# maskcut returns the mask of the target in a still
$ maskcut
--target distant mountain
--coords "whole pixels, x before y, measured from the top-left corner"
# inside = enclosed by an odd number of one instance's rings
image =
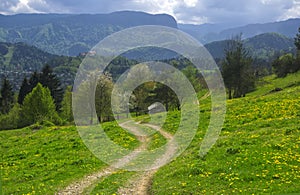
[[[177,28],[177,22],[172,16],[165,14],[160,14],[154,15],[141,12],[124,11],[107,14],[82,14],[78,15],[64,14],[21,14],[9,16],[0,15],[0,41],[16,43],[17,42],[24,42],[28,44],[33,45],[45,51],[59,55],[68,55],[75,56],[82,52],[85,52],[89,50],[102,39],[111,34],[126,28],[142,25],[159,25]]]
[[[203,24],[199,25],[187,24],[178,24],[178,28],[183,31],[189,34],[198,40],[203,44],[218,40],[217,38],[219,33],[224,30],[229,28],[229,26],[225,24]]]
[[[220,34],[221,37],[226,38],[239,33],[242,33],[244,38],[248,38],[257,35],[265,33],[272,32],[278,33],[284,35],[288,37],[294,37],[296,34],[300,25],[300,18],[296,18],[298,19],[291,19],[284,21],[270,23],[260,24],[250,24],[242,27],[234,28],[222,31]]]
[[[295,36],[300,26],[300,18],[295,19],[291,19],[284,21],[268,23],[260,24],[251,24],[244,26],[232,28],[233,27],[226,27],[226,25],[218,24],[214,24],[192,25],[181,25],[183,24],[178,25],[179,29],[180,29],[193,36],[197,39],[204,44],[209,43],[215,41],[229,39],[233,36],[242,33],[243,38],[249,38],[260,34],[269,33],[273,32],[281,34],[291,38]]]
[[[253,37],[248,39],[243,40],[244,44],[244,45],[248,50],[250,55],[251,55],[255,58],[263,59],[266,60],[273,56],[277,51],[277,53],[282,52],[294,52],[295,50],[294,40],[293,39],[277,33],[265,33]],[[216,41],[205,45],[206,48],[211,54],[215,59],[218,58],[224,58],[224,51],[228,45],[228,44],[231,40],[225,40],[221,41]]]
[[[293,38],[289,38],[283,35],[276,33],[263,33],[265,34],[258,35],[248,39],[243,40],[244,46],[247,50],[254,60],[254,65],[256,70],[260,74],[267,74],[272,72],[272,68],[271,66],[272,62],[278,55],[282,55],[284,53],[296,53],[296,49]],[[228,46],[228,45],[231,40],[225,40],[221,41],[217,41],[204,45],[211,54],[219,65],[221,65],[222,60],[225,56],[225,50]]]

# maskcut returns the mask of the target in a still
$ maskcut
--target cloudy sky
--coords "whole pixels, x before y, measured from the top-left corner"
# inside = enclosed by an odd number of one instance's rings
[[[0,0],[0,13],[3,14],[30,13],[107,13],[115,11],[128,10],[144,11],[150,13],[166,13],[175,17],[179,23],[189,23],[193,24],[212,23],[224,23],[237,25],[241,25],[251,23],[260,23],[283,20],[290,18],[300,17],[300,0]]]

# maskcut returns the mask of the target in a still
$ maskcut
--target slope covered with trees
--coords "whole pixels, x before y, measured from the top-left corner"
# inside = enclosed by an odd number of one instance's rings
[[[159,25],[177,28],[177,22],[172,16],[164,14],[153,15],[141,12],[127,11],[117,12],[109,14],[83,14],[77,15],[69,14],[23,14],[11,16],[6,16],[0,15],[0,40],[8,42],[24,42],[28,44],[33,45],[48,52],[60,55],[67,55],[76,56],[80,53],[89,51],[91,48],[105,37],[113,33],[129,27],[132,27],[140,25]]]

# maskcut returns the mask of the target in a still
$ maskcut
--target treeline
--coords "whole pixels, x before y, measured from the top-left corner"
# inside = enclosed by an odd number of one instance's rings
[[[275,74],[279,77],[283,77],[287,76],[287,74],[296,72],[300,70],[300,26],[298,30],[299,33],[296,34],[295,41],[295,45],[297,49],[297,53],[298,54],[294,55],[291,53],[287,53],[283,55],[279,56],[273,61],[272,66]]]
[[[59,80],[49,65],[46,65],[40,73],[34,72],[29,79],[24,78],[23,82],[18,94],[15,94],[9,80],[5,78],[2,81],[1,89],[0,108],[1,115],[0,116],[0,129],[11,129],[23,127],[37,123],[51,123],[59,125],[73,120],[71,109],[71,88],[69,87],[64,91]]]
[[[2,79],[0,95],[0,129],[11,129],[23,127],[37,123],[41,123],[54,124],[58,125],[73,122],[72,102],[81,101],[80,98],[72,100],[72,87],[64,87],[60,81],[59,77],[52,71],[53,64],[44,66],[41,72],[35,72],[28,78],[24,78],[18,93],[14,93],[12,85],[7,78]],[[84,88],[92,89],[95,86],[95,96],[91,97],[88,102],[95,102],[95,105],[86,104],[82,109],[83,112],[88,112],[95,109],[98,116],[92,116],[88,119],[88,123],[92,124],[97,120],[101,122],[114,120],[112,108],[121,116],[128,114],[125,108],[120,105],[111,105],[112,98],[119,98],[119,96],[112,96],[112,92],[118,77],[128,69],[130,69],[126,79],[134,81],[140,76],[144,77],[152,74],[147,65],[142,65],[140,69],[136,69],[134,65],[139,64],[137,60],[127,59],[124,57],[117,57],[110,65],[101,76],[91,73],[94,83],[83,82]],[[227,91],[229,99],[243,97],[248,93],[254,90],[257,79],[261,76],[255,69],[255,61],[244,46],[240,36],[236,36],[232,40],[228,41],[228,45],[225,51],[225,57],[222,61],[221,71]],[[174,91],[165,84],[153,81],[142,84],[135,88],[129,96],[129,112],[137,115],[141,115],[149,112],[149,106],[156,102],[160,102],[167,111],[172,110],[180,110],[180,101]],[[300,27],[299,32],[295,38],[295,44],[298,50],[297,55],[288,53],[277,57],[272,64],[274,73],[279,77],[283,77],[289,74],[300,70]],[[171,65],[182,72],[188,79],[197,93],[206,87],[206,82],[200,73],[189,60],[183,57],[160,61]],[[79,61],[69,60],[71,64],[80,62]],[[215,78],[211,69],[211,79]],[[176,74],[171,71],[169,75]],[[81,95],[86,96],[86,92]],[[59,61],[66,59],[62,58]]]
[[[240,34],[230,40],[226,49],[225,50],[225,58],[221,62],[221,70],[225,85],[227,89],[228,97],[229,99],[243,97],[248,93],[254,90],[257,79],[262,75],[256,70],[255,65],[256,61],[249,55],[249,51],[245,48]],[[287,74],[296,72],[300,70],[300,27],[299,32],[295,38],[295,45],[297,48],[297,55],[295,56],[291,53],[287,53],[282,55],[278,55],[278,56],[272,63],[273,72],[279,77],[285,77]]]
[[[152,78],[153,74],[148,65],[144,64],[138,64],[140,65],[131,67],[130,71],[121,78],[121,80],[116,83],[110,73],[106,72],[100,76],[95,73],[91,72],[81,84],[75,88],[76,93],[75,98],[72,100],[76,106],[76,118],[80,120],[80,124],[95,124],[96,120],[103,122],[113,120],[120,117],[128,117],[129,113],[136,116],[143,115],[149,112],[149,106],[153,105],[154,103],[159,102],[163,105],[166,111],[177,110],[181,109],[180,101],[174,91],[169,87],[171,83],[165,84],[159,82],[151,81],[147,82],[135,87],[139,81]],[[197,93],[198,92],[207,86],[202,84],[205,83],[203,78],[196,68],[189,65],[182,69],[182,72],[190,81]],[[182,92],[186,90],[184,85],[181,85],[181,77],[177,75],[178,73],[169,70],[168,77],[178,78],[167,82],[173,82],[176,87]],[[89,104],[88,102],[93,102],[93,97],[96,105]],[[117,90],[117,94],[112,94],[113,89]],[[158,107],[154,104],[153,110],[158,109]],[[128,89],[134,89],[129,94]],[[166,75],[160,75],[161,77],[166,78]],[[97,116],[93,114],[95,109]],[[122,83],[122,87],[120,89],[120,83]],[[94,97],[91,94],[95,93]],[[156,76],[160,73],[154,74]],[[124,88],[128,90],[123,91]],[[114,110],[115,117],[112,110]]]

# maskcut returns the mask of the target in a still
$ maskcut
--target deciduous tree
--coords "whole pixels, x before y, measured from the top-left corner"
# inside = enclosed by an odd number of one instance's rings
[[[22,126],[33,124],[37,122],[41,122],[45,120],[51,121],[52,122],[57,123],[58,119],[58,115],[56,111],[54,101],[48,88],[44,88],[39,82],[36,87],[25,97],[22,108],[21,114]]]
[[[105,74],[101,74],[99,79],[97,83],[95,95],[95,105],[96,111],[98,118],[99,122],[101,122],[109,119],[109,115],[110,117],[112,115],[111,102],[111,95],[113,87],[113,84],[111,75],[107,73],[103,73]],[[105,115],[108,118],[106,119],[105,120]]]
[[[73,120],[72,103],[72,93],[71,89],[72,90],[71,86],[70,86],[66,88],[63,99],[61,105],[61,110],[60,115],[62,119],[68,121],[68,122],[72,122]]]

